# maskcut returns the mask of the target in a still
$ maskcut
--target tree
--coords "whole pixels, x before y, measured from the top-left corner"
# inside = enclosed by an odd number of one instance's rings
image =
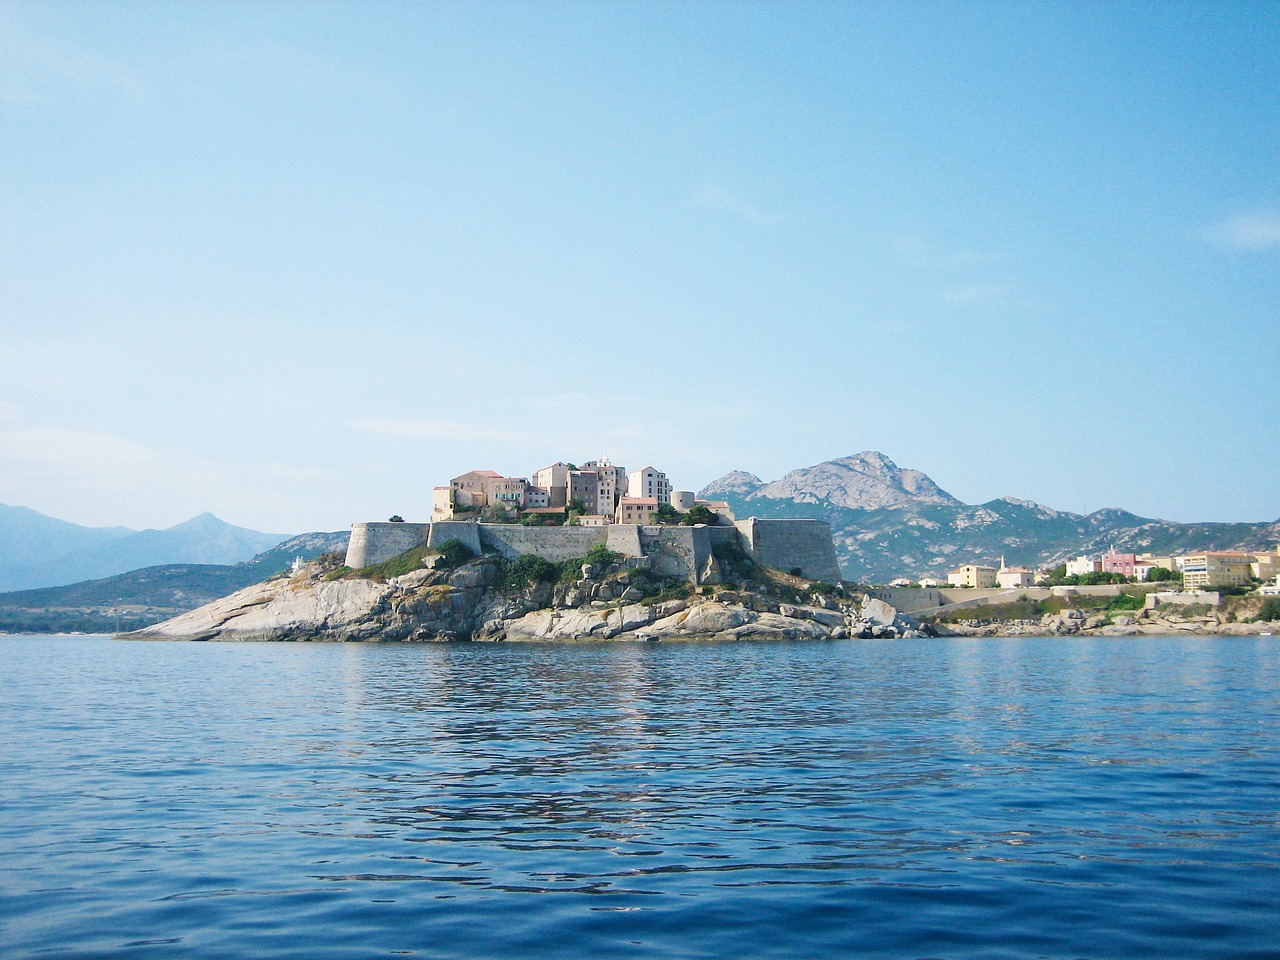
[[[404,521],[402,516],[397,514],[391,516],[388,522],[397,523],[403,523]]]
[[[1181,574],[1168,568],[1158,566],[1150,568],[1145,579],[1149,582],[1173,582],[1181,580]]]
[[[681,523],[685,515],[681,513],[668,503],[659,503],[657,509],[653,515],[654,522],[661,524],[676,524]]]
[[[700,504],[695,504],[688,512],[681,523],[691,526],[697,524],[714,525],[718,523],[719,518],[717,514],[704,505]]]

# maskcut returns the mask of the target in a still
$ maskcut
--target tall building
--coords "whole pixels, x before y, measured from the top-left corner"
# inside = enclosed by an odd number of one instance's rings
[[[646,466],[630,474],[628,478],[628,485],[627,496],[631,498],[654,498],[659,503],[670,504],[671,494],[671,486],[665,473],[651,466]]]

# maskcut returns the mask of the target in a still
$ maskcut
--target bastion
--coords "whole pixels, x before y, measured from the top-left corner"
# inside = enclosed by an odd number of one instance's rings
[[[353,523],[345,564],[354,570],[383,562],[419,545],[436,547],[449,540],[458,540],[476,554],[490,550],[511,559],[527,553],[554,562],[573,560],[601,545],[628,558],[648,557],[651,569],[660,575],[678,577],[699,585],[715,575],[715,547],[735,543],[757,563],[810,578],[839,583],[841,576],[828,524],[818,519],[745,519],[728,526],[671,526],[620,524],[600,526],[531,527],[473,521],[438,521],[427,523],[381,522]]]

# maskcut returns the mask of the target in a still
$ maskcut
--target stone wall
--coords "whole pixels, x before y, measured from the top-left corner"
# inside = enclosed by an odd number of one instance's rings
[[[825,521],[814,519],[751,519],[736,521],[735,527],[742,533],[748,551],[756,562],[787,572],[798,568],[804,577],[838,583],[842,578],[829,526]]]
[[[474,554],[479,555],[483,550],[482,538],[479,530],[480,524],[473,521],[458,521],[437,521],[430,524],[430,530],[427,542],[428,546],[435,548],[450,540],[458,540]]]
[[[431,523],[406,523],[372,522],[353,524],[345,560],[346,566],[356,569],[384,562],[414,547],[427,543]]]
[[[798,567],[806,577],[836,582],[841,578],[827,523],[819,520],[763,520],[753,519],[730,526],[663,527],[659,526],[611,525],[600,527],[531,527],[463,521],[438,521],[434,523],[354,523],[345,564],[358,569],[383,562],[423,543],[434,548],[451,539],[457,539],[474,552],[495,551],[510,559],[529,553],[556,563],[579,558],[600,544],[626,557],[649,556],[653,572],[701,583],[711,574],[714,546],[741,538],[749,554],[758,562],[787,571]]]
[[[562,527],[530,527],[518,525],[490,524],[477,524],[480,532],[480,542],[485,548],[497,552],[510,559],[526,554],[533,554],[552,562],[561,562],[582,557],[594,547],[606,543],[609,527],[566,526]]]

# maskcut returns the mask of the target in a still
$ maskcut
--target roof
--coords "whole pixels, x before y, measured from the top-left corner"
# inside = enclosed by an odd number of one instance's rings
[[[656,497],[622,497],[619,502],[620,504],[637,505],[651,505],[655,506],[659,503]]]

